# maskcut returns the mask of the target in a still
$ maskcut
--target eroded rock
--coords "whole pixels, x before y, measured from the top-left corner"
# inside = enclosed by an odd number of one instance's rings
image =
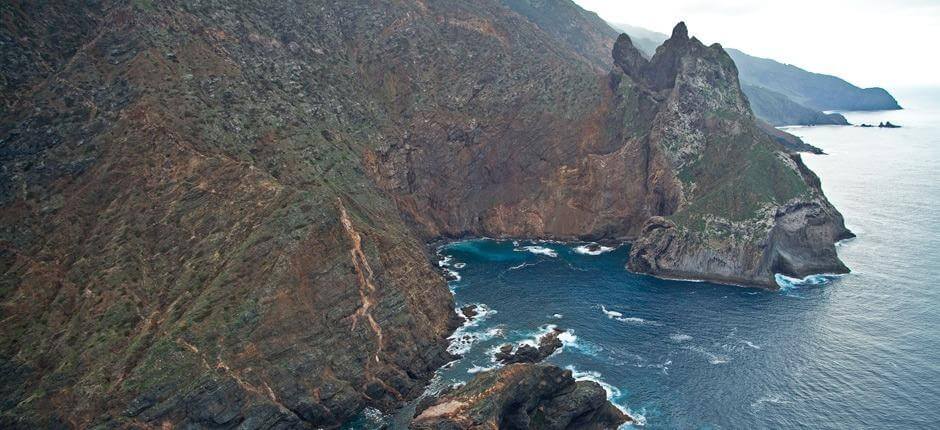
[[[418,409],[410,427],[416,430],[500,428],[498,429],[612,429],[632,419],[608,401],[603,387],[592,381],[575,381],[570,370],[564,370],[552,365],[538,364],[513,364],[498,370],[480,373],[467,384],[425,403]]]

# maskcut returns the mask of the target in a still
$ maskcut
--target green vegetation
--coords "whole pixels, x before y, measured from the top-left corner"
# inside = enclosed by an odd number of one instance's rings
[[[727,136],[710,139],[701,157],[680,172],[679,177],[688,189],[695,188],[689,205],[671,218],[678,223],[699,231],[704,230],[704,216],[711,215],[735,222],[756,219],[761,209],[772,204],[778,205],[800,196],[806,196],[812,191],[805,183],[799,173],[788,167],[779,157],[778,149],[765,138],[748,133],[732,137]]]

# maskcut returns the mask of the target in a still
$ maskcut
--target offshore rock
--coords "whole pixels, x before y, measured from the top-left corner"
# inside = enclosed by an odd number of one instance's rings
[[[494,356],[497,361],[503,364],[524,363],[537,363],[552,355],[556,351],[562,347],[563,343],[559,337],[565,331],[554,327],[549,333],[542,336],[538,339],[538,345],[534,346],[527,344],[521,344],[514,348],[512,344],[503,344]]]
[[[574,381],[569,370],[564,370],[552,365],[536,364],[513,364],[498,370],[480,373],[466,385],[451,391],[423,404],[417,411],[410,427],[417,430],[498,428],[503,429],[571,429],[596,430],[616,428],[631,419],[606,399],[606,391],[594,381]]]

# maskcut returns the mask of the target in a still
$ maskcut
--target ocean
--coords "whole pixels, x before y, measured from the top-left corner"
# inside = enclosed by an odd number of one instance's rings
[[[700,283],[659,280],[625,271],[629,244],[590,254],[578,244],[474,240],[451,243],[441,248],[442,264],[461,278],[449,284],[459,305],[478,304],[486,310],[481,318],[457,331],[452,349],[465,357],[440,372],[432,387],[461,382],[494,366],[491,353],[502,343],[533,339],[554,326],[567,330],[564,348],[546,361],[571,369],[577,378],[596,380],[607,388],[610,399],[638,419],[637,427],[656,429],[764,429],[793,428],[830,429],[940,429],[940,211],[940,91],[900,92],[904,111],[844,113],[853,124],[890,121],[904,128],[896,129],[827,126],[787,128],[807,142],[822,148],[829,155],[804,155],[805,162],[820,176],[825,192],[859,238],[838,245],[839,255],[853,272],[840,278],[813,277],[799,283],[783,280],[780,292]],[[407,418],[399,416],[391,425],[398,428]]]

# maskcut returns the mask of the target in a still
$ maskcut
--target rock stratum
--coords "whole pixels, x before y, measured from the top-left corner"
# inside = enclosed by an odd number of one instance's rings
[[[98,427],[334,428],[369,406],[386,411],[420,395],[435,369],[449,360],[447,337],[459,323],[451,296],[426,247],[428,240],[476,235],[634,240],[628,267],[641,273],[773,287],[773,276],[845,271],[832,243],[850,234],[800,157],[758,126],[740,89],[734,64],[719,46],[703,46],[680,26],[649,61],[623,36],[615,42],[609,28],[568,1],[219,1],[104,1],[6,2],[0,34],[0,274],[0,428]],[[578,31],[558,31],[557,22],[572,23]]]

